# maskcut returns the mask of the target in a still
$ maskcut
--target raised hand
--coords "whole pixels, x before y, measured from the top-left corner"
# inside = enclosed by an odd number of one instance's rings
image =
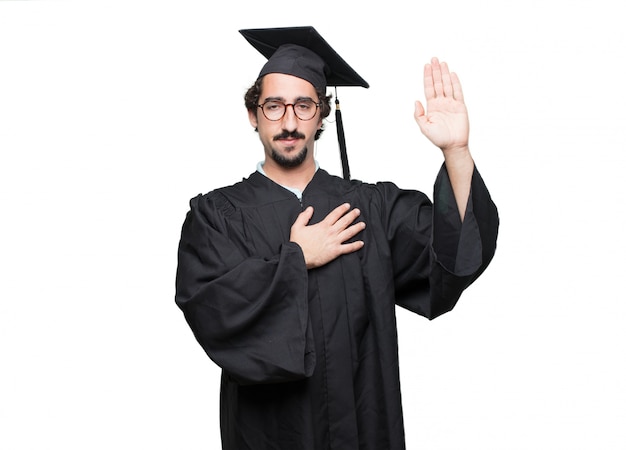
[[[301,248],[303,252],[307,269],[315,268],[324,265],[342,255],[354,252],[363,247],[363,240],[345,243],[365,228],[365,222],[352,223],[360,216],[360,211],[355,208],[350,210],[350,204],[343,204],[334,209],[319,223],[312,225],[308,225],[313,213],[313,208],[308,206],[297,218],[291,228],[290,241],[297,243]]]
[[[468,149],[469,123],[467,111],[464,101],[462,89],[458,76],[454,73],[450,73],[448,66],[445,62],[440,63],[437,58],[432,58],[431,63],[424,66],[424,86],[426,101],[426,110],[420,101],[416,101],[414,117],[422,132],[430,141],[445,153]]]

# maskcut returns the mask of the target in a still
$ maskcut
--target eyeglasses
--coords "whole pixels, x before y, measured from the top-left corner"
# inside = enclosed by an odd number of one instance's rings
[[[262,109],[264,116],[271,121],[277,121],[282,119],[286,112],[288,106],[291,106],[297,118],[304,121],[310,120],[315,116],[320,105],[319,103],[316,103],[312,100],[308,99],[306,100],[300,100],[294,103],[287,104],[281,101],[271,100],[257,106]]]

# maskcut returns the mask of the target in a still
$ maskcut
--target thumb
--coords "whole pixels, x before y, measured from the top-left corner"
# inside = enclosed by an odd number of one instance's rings
[[[295,222],[294,221],[294,226],[301,226],[303,227],[307,225],[311,219],[313,214],[313,208],[314,207],[310,206],[303,211],[299,214]]]
[[[414,117],[417,123],[420,124],[425,120],[425,110],[421,102],[416,100],[415,105]]]

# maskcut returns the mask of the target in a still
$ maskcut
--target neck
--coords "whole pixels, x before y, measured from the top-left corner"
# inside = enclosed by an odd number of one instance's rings
[[[279,165],[269,158],[266,158],[263,166],[263,170],[268,178],[278,184],[304,191],[304,190],[315,174],[316,166],[314,159],[308,159],[298,166],[291,168],[286,168]]]

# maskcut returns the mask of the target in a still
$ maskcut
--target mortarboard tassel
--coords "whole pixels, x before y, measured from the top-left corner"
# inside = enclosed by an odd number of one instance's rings
[[[335,110],[337,133],[338,140],[339,144],[340,154],[343,172],[343,178],[346,180],[350,180],[350,172],[348,162],[347,152],[341,112],[340,107],[340,103],[336,93],[335,96],[335,103],[336,107]]]

